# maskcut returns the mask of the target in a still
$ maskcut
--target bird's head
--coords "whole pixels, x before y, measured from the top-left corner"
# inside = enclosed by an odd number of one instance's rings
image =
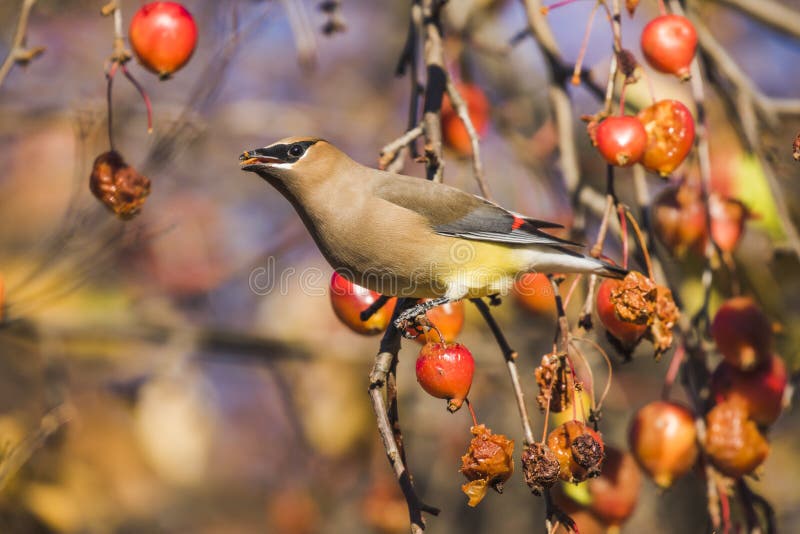
[[[289,137],[265,147],[246,151],[239,156],[241,170],[257,173],[263,177],[284,180],[293,175],[302,175],[304,170],[308,170],[321,166],[330,156],[329,151],[333,147],[321,139],[308,137]]]

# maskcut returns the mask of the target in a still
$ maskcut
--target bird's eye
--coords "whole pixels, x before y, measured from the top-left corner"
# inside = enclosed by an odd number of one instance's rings
[[[289,147],[288,152],[289,155],[295,158],[298,158],[304,154],[305,150],[305,149],[302,145],[298,144],[294,144]]]

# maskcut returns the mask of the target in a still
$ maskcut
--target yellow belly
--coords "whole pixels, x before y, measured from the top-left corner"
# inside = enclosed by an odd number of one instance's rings
[[[464,240],[454,240],[447,268],[442,270],[441,283],[456,291],[456,287],[465,291],[468,297],[483,297],[496,294],[506,294],[511,288],[517,275],[527,269],[526,263],[527,255],[523,247],[516,247],[488,242]]]

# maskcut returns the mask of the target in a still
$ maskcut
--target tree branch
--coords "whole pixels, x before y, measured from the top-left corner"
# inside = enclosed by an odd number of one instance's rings
[[[422,502],[417,495],[410,475],[405,465],[403,452],[397,438],[399,431],[396,410],[388,410],[381,390],[394,380],[392,376],[400,348],[401,335],[398,329],[393,326],[395,320],[409,305],[413,304],[413,300],[403,299],[397,304],[389,327],[382,338],[379,351],[369,378],[369,393],[377,421],[378,428],[386,453],[408,505],[412,534],[424,532],[425,526],[422,512],[438,515],[439,510]],[[394,420],[390,421],[390,415]]]

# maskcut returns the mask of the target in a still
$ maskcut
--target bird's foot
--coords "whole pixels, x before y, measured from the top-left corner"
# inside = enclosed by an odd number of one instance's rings
[[[427,310],[450,301],[450,299],[443,297],[433,299],[421,302],[399,314],[395,320],[394,325],[401,333],[405,337],[409,339],[413,339],[430,330],[432,326],[426,315]]]

